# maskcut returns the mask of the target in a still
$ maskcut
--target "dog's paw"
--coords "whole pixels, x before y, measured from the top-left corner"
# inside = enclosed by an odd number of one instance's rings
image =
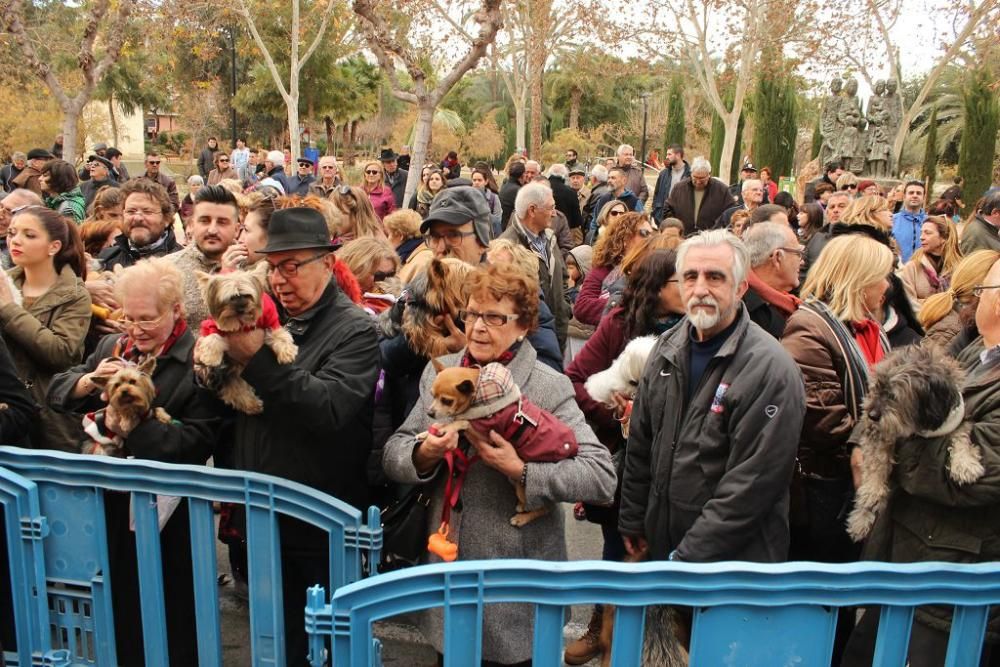
[[[298,349],[293,340],[290,333],[284,329],[268,330],[265,335],[265,342],[273,351],[279,364],[289,364],[293,363],[297,355]]]
[[[251,415],[260,414],[263,410],[263,404],[260,398],[257,397],[250,385],[240,378],[236,378],[222,388],[218,396],[228,405],[240,412]]]
[[[227,347],[223,338],[217,334],[213,334],[208,336],[201,338],[196,345],[195,354],[195,362],[202,365],[213,367],[218,366],[222,364],[225,352]]]
[[[847,531],[849,535],[854,542],[861,542],[867,537],[874,523],[876,515],[871,511],[865,508],[856,506],[851,512],[847,521]]]
[[[154,415],[155,419],[161,423],[167,424],[171,423],[172,420],[169,414],[161,407],[157,407],[154,411]]]
[[[529,523],[533,518],[529,514],[519,510],[518,513],[511,517],[510,522],[512,526],[520,528]]]
[[[981,478],[985,472],[981,459],[981,452],[977,446],[972,443],[967,433],[963,433],[955,438],[949,447],[949,476],[958,484],[969,484]]]

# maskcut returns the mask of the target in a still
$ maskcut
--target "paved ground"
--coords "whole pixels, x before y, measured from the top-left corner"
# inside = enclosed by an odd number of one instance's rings
[[[415,627],[401,619],[376,624],[376,635],[383,643],[383,664],[387,667],[428,667],[435,664],[435,652],[423,639]],[[233,667],[251,664],[248,631],[248,606],[236,595],[230,576],[227,584],[220,586],[220,603],[224,664]],[[562,505],[566,516],[568,556],[572,560],[599,559],[601,550],[601,531],[597,525],[572,519],[572,505]],[[563,634],[568,638],[574,639],[581,634],[589,617],[589,608],[573,608],[573,617]],[[216,546],[220,573],[229,575],[227,551],[221,543]]]

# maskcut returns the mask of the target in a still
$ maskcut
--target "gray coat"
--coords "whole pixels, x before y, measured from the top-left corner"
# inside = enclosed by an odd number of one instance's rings
[[[516,383],[526,397],[573,429],[579,444],[578,456],[555,463],[529,463],[526,479],[526,498],[529,508],[547,503],[585,501],[597,504],[611,504],[616,478],[609,452],[598,441],[576,404],[572,385],[568,378],[537,362],[535,350],[526,341],[508,366]],[[501,473],[480,462],[468,470],[461,493],[461,505],[451,514],[449,538],[459,545],[459,557],[463,560],[507,558],[528,558],[548,560],[567,560],[563,513],[558,507],[520,529],[510,525],[517,501],[513,485]],[[432,422],[426,413],[431,401],[431,385],[437,374],[429,363],[420,379],[420,397],[406,420],[385,445],[383,463],[387,476],[397,482],[413,484],[435,479],[426,533],[431,534],[440,525],[446,466],[440,466],[430,478],[419,478],[412,459],[416,434],[426,430]],[[514,663],[530,659],[534,615],[532,606],[527,604],[487,605],[483,619],[483,659],[505,663]],[[442,651],[443,615],[440,607],[421,614],[421,630],[438,651]],[[456,366],[462,357],[462,353],[441,358],[445,366]],[[427,554],[428,562],[440,562],[438,558]]]
[[[752,321],[741,303],[736,327],[710,362],[692,398],[686,398],[692,327],[687,319],[662,336],[650,356],[638,389],[631,421],[622,486],[619,531],[626,536],[646,536],[652,559],[665,559],[674,549],[681,560],[699,562],[734,560],[777,562],[787,559],[789,490],[805,408],[805,395],[801,371],[776,340]]]
[[[1000,239],[997,228],[977,215],[974,219],[965,226],[960,239],[960,248],[962,252],[966,256],[977,250],[986,249],[1000,251]]]

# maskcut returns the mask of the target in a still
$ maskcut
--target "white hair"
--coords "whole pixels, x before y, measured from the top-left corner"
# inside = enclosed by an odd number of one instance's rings
[[[197,186],[199,187],[204,185],[204,181],[202,177],[198,174],[192,174],[187,180],[188,185],[193,187]]]
[[[616,155],[621,155],[623,151],[628,150],[634,153],[634,149],[631,145],[627,144],[621,144],[616,150]]]
[[[722,229],[706,230],[686,239],[678,248],[676,261],[677,273],[683,275],[688,251],[693,247],[715,247],[727,244],[732,250],[733,254],[732,277],[736,286],[746,279],[749,262],[749,255],[746,245],[737,237],[727,230]]]
[[[743,181],[741,188],[741,194],[747,191],[753,187],[762,187],[762,180],[754,178],[756,179],[747,179]]]
[[[265,159],[275,165],[284,165],[284,155],[282,151],[277,150],[273,150],[268,152]]]
[[[590,175],[598,182],[602,183],[606,183],[608,179],[608,172],[607,167],[601,164],[597,164],[591,168]]]
[[[766,221],[752,225],[744,232],[743,241],[749,254],[750,266],[757,267],[765,264],[777,249],[784,247],[789,225]]]
[[[526,162],[525,160],[525,164],[526,170],[529,165],[533,165],[535,171],[540,172],[541,168],[540,163],[534,160],[527,160]]]
[[[528,183],[518,190],[515,202],[515,214],[518,220],[522,220],[527,213],[528,208],[532,205],[540,206],[545,204],[548,200],[552,198],[552,193],[550,189],[539,183]]]
[[[555,176],[564,180],[568,177],[569,170],[564,164],[560,163],[555,163],[550,166],[549,171],[549,176]]]
[[[690,170],[691,174],[698,173],[706,173],[711,174],[712,170],[710,162],[703,156],[697,156],[692,160]]]

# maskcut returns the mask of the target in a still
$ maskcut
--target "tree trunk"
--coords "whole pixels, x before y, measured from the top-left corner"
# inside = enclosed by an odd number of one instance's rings
[[[328,115],[324,117],[324,122],[326,138],[326,150],[325,155],[335,155],[334,148],[334,124],[331,117]]]
[[[342,148],[344,152],[344,166],[346,166],[347,155],[349,151],[350,141],[350,123],[346,121],[342,127],[342,133],[341,131],[342,139]]]
[[[526,103],[524,91],[522,91],[522,95],[519,100],[516,96],[514,99],[515,115],[515,143],[517,151],[524,151],[527,147],[526,124]]]
[[[357,129],[359,124],[359,120],[352,120],[350,123],[350,143],[346,160],[350,166],[354,166],[356,158],[356,141]]]
[[[543,78],[542,71],[544,67],[544,50],[537,46],[532,48],[532,63],[529,69],[531,97],[531,110],[530,146],[529,155],[536,160],[540,159],[542,139],[542,129],[544,121],[543,102]]]
[[[739,125],[740,111],[737,106],[732,111],[723,118],[725,131],[722,153],[720,159],[718,177],[722,180],[726,181],[729,177],[732,163],[736,149],[736,143]]]
[[[77,139],[77,132],[79,113],[63,109],[62,129],[64,152],[64,160],[74,165],[78,154]]]
[[[298,97],[297,90],[295,94],[291,94],[286,102],[288,124],[289,140],[288,144],[290,148],[292,156],[292,165],[296,164],[298,158],[301,152],[299,126]],[[296,84],[293,88],[297,88]]]
[[[581,88],[574,86],[570,92],[570,106],[569,129],[576,131],[579,129],[579,115],[583,92]]]
[[[411,165],[408,176],[403,200],[404,204],[408,202],[416,190],[420,180],[421,167],[427,160],[433,122],[434,104],[429,100],[423,100],[418,107],[413,143],[411,147],[412,154]]]
[[[116,148],[119,144],[119,132],[117,120],[116,118],[113,94],[110,94],[108,101],[108,110],[113,144]]]

